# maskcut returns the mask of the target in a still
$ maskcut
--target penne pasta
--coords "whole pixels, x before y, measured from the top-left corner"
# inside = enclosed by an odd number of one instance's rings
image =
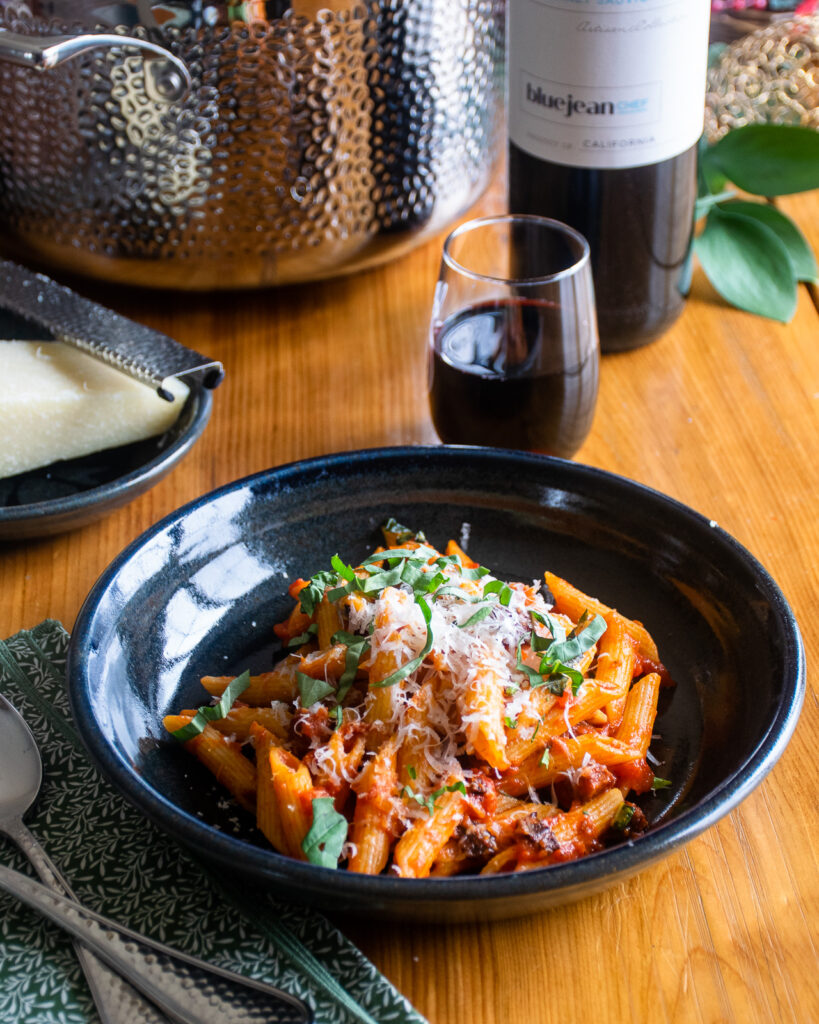
[[[201,684],[213,703],[166,717],[165,726],[255,818],[257,828],[280,854],[367,875],[389,872],[404,879],[533,870],[582,857],[646,826],[627,799],[656,783],[648,762],[661,685],[669,681],[647,627],[547,571],[548,596],[536,583],[504,582],[450,539],[442,554],[421,535],[390,519],[383,529],[385,542],[355,566],[334,555],[330,568],[289,585],[295,607],[274,632],[292,650],[266,673],[203,677]]]

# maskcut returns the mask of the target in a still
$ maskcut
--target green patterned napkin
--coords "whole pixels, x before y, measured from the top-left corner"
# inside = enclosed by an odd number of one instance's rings
[[[70,716],[64,677],[68,635],[59,623],[50,620],[0,643],[0,691],[23,714],[36,737],[43,758],[44,778],[39,800],[25,820],[68,879],[78,898],[91,907],[145,934],[218,965],[273,984],[302,998],[314,1008],[317,1024],[426,1024],[421,1016],[354,946],[319,913],[279,903],[255,893],[250,915],[239,893],[214,880],[188,853],[144,819],[101,778],[86,756]],[[98,1018],[70,941],[62,931],[0,892],[0,1024],[98,1024]],[[0,862],[31,874],[30,866],[10,842],[0,838]]]

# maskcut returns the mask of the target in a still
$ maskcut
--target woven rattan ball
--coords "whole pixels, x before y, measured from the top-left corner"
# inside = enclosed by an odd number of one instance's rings
[[[705,129],[708,140],[713,143],[731,129],[754,123],[776,123],[808,126],[819,130],[819,15],[778,21],[738,40],[726,48],[717,64],[709,70],[706,103]]]

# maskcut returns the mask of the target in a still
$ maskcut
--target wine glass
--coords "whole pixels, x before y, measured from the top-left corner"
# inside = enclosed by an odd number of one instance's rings
[[[598,389],[599,347],[588,242],[577,231],[557,221],[537,216],[503,215],[469,221],[456,228],[445,240],[431,318],[429,386],[430,409],[437,433],[443,442],[523,449],[569,458],[580,448],[591,427]]]

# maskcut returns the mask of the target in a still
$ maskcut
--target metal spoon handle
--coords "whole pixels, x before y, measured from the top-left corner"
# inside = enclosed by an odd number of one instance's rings
[[[168,1024],[168,1018],[142,996],[126,981],[107,966],[79,941],[75,940],[75,951],[89,985],[94,1001],[103,1024]],[[22,821],[11,819],[0,823],[3,832],[14,840],[30,861],[41,879],[52,890],[73,899],[73,894],[67,882],[43,848]]]
[[[146,938],[52,891],[21,873],[0,865],[0,887],[56,923],[96,952],[99,957],[130,981],[178,1024],[310,1024],[313,1018],[310,1009],[299,1000],[273,987],[218,968]]]

